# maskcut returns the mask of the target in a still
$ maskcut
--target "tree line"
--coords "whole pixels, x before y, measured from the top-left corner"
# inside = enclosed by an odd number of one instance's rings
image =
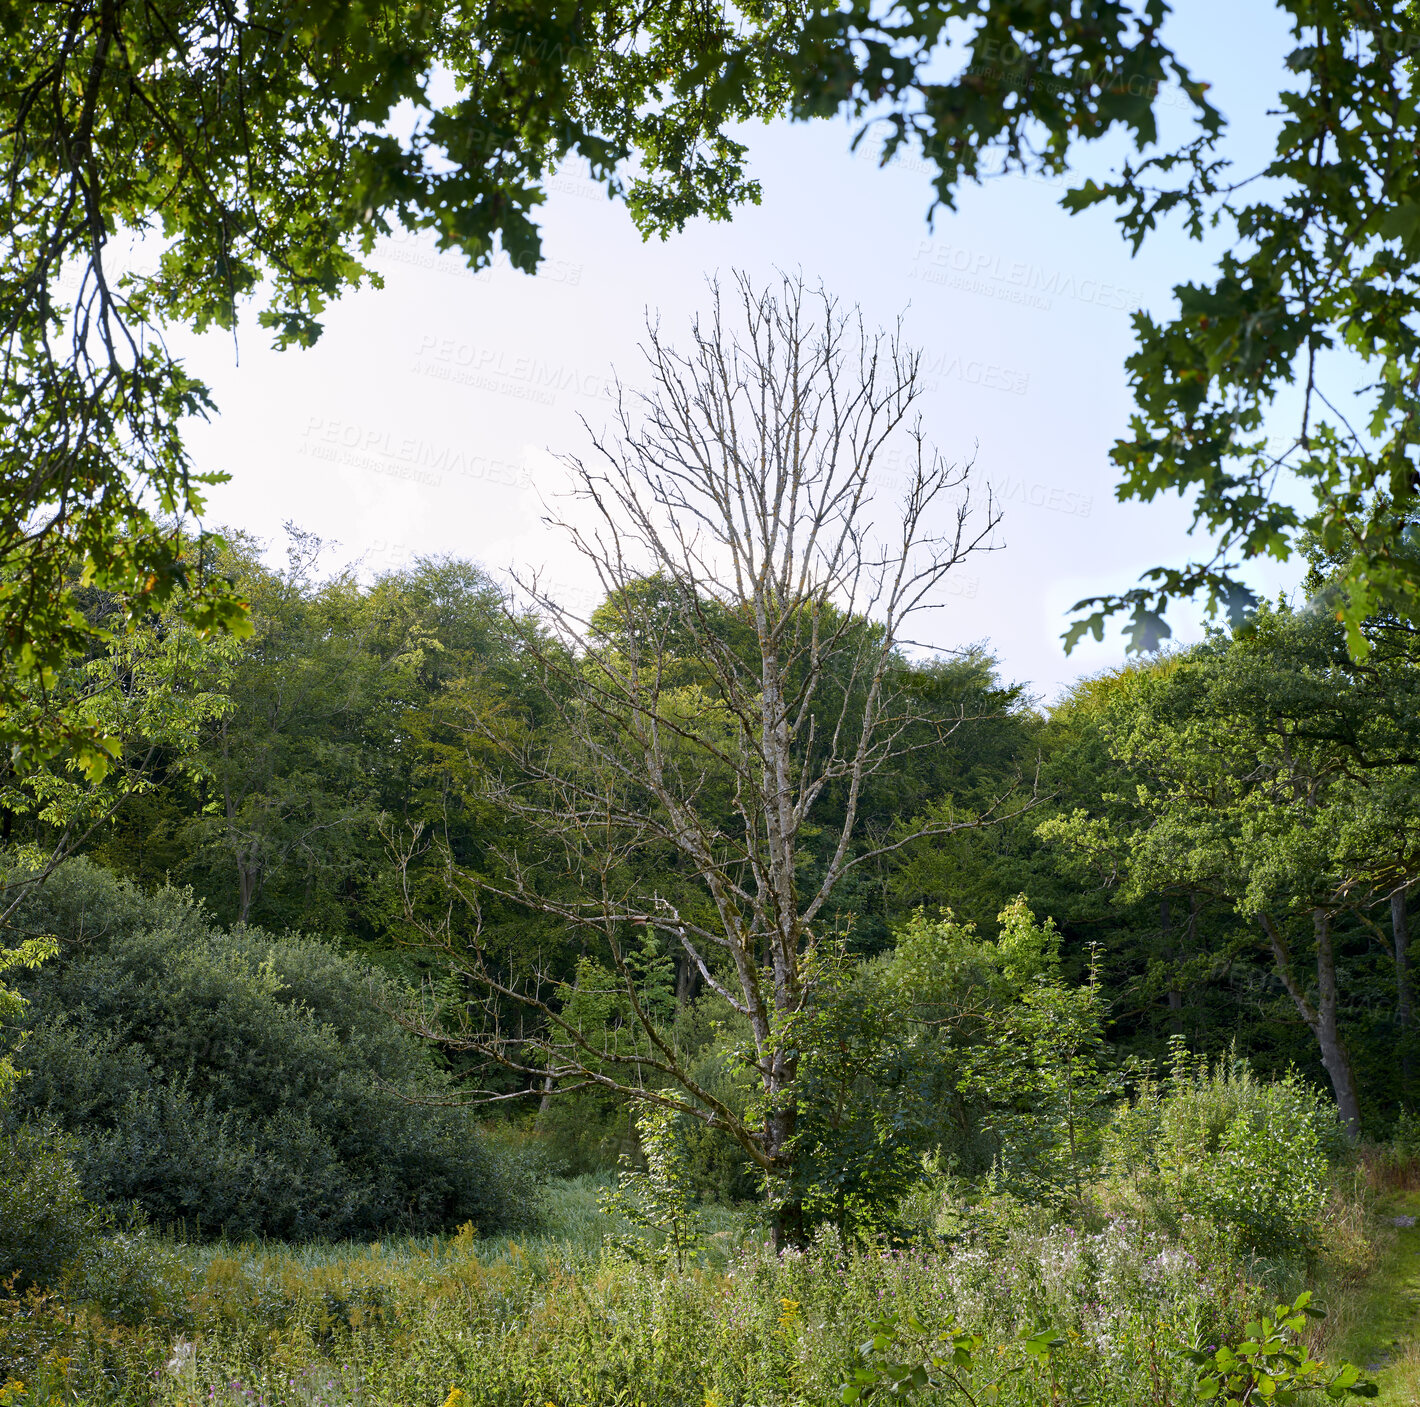
[[[912,350],[794,278],[759,289],[743,278],[720,290],[682,348],[649,331],[650,382],[570,473],[577,494],[562,530],[602,581],[602,602],[583,618],[528,580],[510,586],[459,560],[423,560],[373,578],[323,565],[322,544],[293,527],[283,568],[238,532],[200,568],[249,603],[250,636],[199,632],[176,603],[134,628],[100,631],[121,606],[94,586],[75,586],[100,643],[53,677],[50,696],[115,740],[99,770],[63,758],[4,777],[3,834],[50,865],[78,849],[143,886],[188,884],[218,923],[327,934],[418,985],[398,1019],[439,1044],[465,1098],[555,1122],[559,1099],[593,1119],[650,1102],[703,1130],[698,1157],[730,1183],[768,1190],[780,1239],[799,1240],[807,1220],[882,1204],[916,1157],[954,1141],[966,1162],[1024,1158],[1018,1176],[1051,1187],[1078,1177],[1093,1110],[1110,1094],[1100,1051],[1159,1057],[1171,1037],[1325,1081],[1349,1136],[1389,1121],[1414,1098],[1407,895],[1416,871],[1415,631],[1401,611],[1372,611],[1361,658],[1329,596],[1348,564],[1315,542],[1305,601],[1259,608],[1237,629],[1087,681],[1046,705],[978,648],[931,658],[910,644],[910,626],[968,554],[992,546],[996,505],[973,497],[970,469],[942,461],[917,421],[918,363]],[[900,501],[874,497],[874,464],[890,450],[915,467]]]

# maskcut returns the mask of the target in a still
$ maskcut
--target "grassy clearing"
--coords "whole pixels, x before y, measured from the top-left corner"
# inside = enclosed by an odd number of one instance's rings
[[[630,1260],[612,1244],[627,1228],[597,1208],[606,1179],[583,1175],[549,1187],[543,1229],[534,1237],[406,1237],[381,1243],[164,1245],[171,1267],[165,1303],[153,1315],[126,1325],[35,1300],[0,1323],[0,1345],[17,1355],[5,1374],[25,1386],[2,1400],[20,1407],[65,1403],[145,1407],[439,1407],[458,1389],[462,1407],[824,1407],[853,1362],[868,1325],[886,1310],[913,1310],[938,1323],[955,1320],[986,1337],[985,1373],[1005,1377],[999,1402],[1014,1407],[1061,1401],[1094,1407],[1179,1407],[1194,1400],[1193,1369],[1179,1349],[1190,1341],[1231,1342],[1257,1307],[1293,1290],[1300,1268],[1230,1258],[1201,1226],[1175,1234],[1102,1213],[1070,1225],[1031,1211],[968,1239],[902,1248],[845,1248],[826,1232],[807,1253],[773,1257],[751,1213],[705,1208],[708,1254],[682,1275]],[[1386,1217],[1420,1213],[1420,1187],[1377,1188],[1361,1169],[1337,1183],[1317,1297],[1331,1312],[1311,1345],[1330,1359],[1385,1362],[1382,1402],[1420,1404],[1420,1231],[1388,1227]],[[1048,1371],[1021,1354],[1020,1336],[1046,1325],[1065,1339]]]
[[[633,1230],[622,1218],[603,1212],[599,1202],[600,1195],[614,1186],[614,1174],[586,1174],[552,1181],[544,1190],[536,1232],[520,1235],[456,1235],[399,1237],[377,1242],[317,1241],[294,1245],[278,1241],[213,1242],[196,1246],[169,1239],[167,1247],[203,1275],[216,1263],[294,1267],[310,1270],[344,1266],[381,1266],[393,1274],[456,1267],[472,1260],[482,1266],[529,1262],[563,1263],[596,1261],[606,1243]],[[749,1211],[711,1203],[700,1210],[707,1240],[707,1261],[720,1265],[754,1233],[757,1224]]]
[[[1375,1203],[1376,1256],[1371,1270],[1348,1299],[1349,1321],[1336,1335],[1337,1348],[1352,1360],[1374,1371],[1381,1390],[1381,1401],[1404,1407],[1420,1407],[1420,1189],[1410,1188],[1385,1192]],[[1418,1224],[1408,1227],[1392,1225],[1394,1218],[1415,1217]]]
[[[709,1256],[682,1275],[628,1259],[606,1243],[619,1227],[596,1211],[597,1178],[578,1178],[553,1189],[546,1232],[534,1238],[481,1240],[471,1234],[360,1245],[169,1247],[179,1260],[167,1316],[123,1327],[78,1314],[55,1316],[48,1352],[31,1355],[22,1402],[114,1403],[134,1407],[440,1407],[457,1388],[471,1407],[819,1407],[832,1399],[872,1321],[888,1310],[913,1310],[937,1324],[955,1320],[986,1337],[983,1376],[1004,1379],[999,1402],[1017,1407],[1060,1399],[1080,1404],[1180,1404],[1192,1400],[1192,1368],[1178,1348],[1201,1333],[1219,1343],[1235,1333],[1264,1298],[1240,1266],[1121,1217],[1072,1226],[1033,1214],[968,1240],[903,1248],[846,1248],[827,1232],[806,1252],[774,1257],[748,1216],[710,1208]],[[1046,1325],[1065,1340],[1048,1369],[1023,1354],[1020,1337]]]

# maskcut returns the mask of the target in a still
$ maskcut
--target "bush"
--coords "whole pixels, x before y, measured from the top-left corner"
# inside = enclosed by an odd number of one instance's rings
[[[33,1287],[51,1289],[58,1285],[65,1271],[93,1249],[101,1233],[101,1218],[84,1198],[78,1177],[66,1158],[59,1141],[32,1128],[22,1128],[9,1136],[0,1135],[0,1285],[8,1285],[13,1293],[22,1293]]]
[[[153,1220],[237,1236],[272,1235],[290,1239],[368,1237],[396,1229],[422,1233],[469,1221],[485,1229],[526,1219],[534,1203],[529,1163],[494,1158],[469,1112],[447,1105],[453,1092],[422,1046],[383,1011],[400,997],[391,985],[324,942],[244,929],[229,933],[211,929],[183,896],[172,893],[139,902],[124,885],[90,866],[77,863],[55,877],[37,902],[65,945],[64,957],[27,981],[29,1034],[24,1058],[30,1072],[17,1088],[15,1114],[48,1121],[72,1136],[72,1156],[84,1191],[98,1203],[138,1203]],[[79,942],[59,925],[89,913],[105,885],[136,927],[83,928]]]
[[[1190,1055],[1178,1039],[1173,1045],[1169,1074],[1161,1085],[1146,1080],[1133,1100],[1119,1110],[1109,1134],[1110,1160],[1120,1184],[1155,1218],[1176,1226],[1184,1216],[1204,1219],[1225,1231],[1243,1249],[1263,1255],[1284,1255],[1314,1248],[1326,1189],[1329,1152],[1338,1152],[1339,1131],[1333,1109],[1316,1091],[1291,1074],[1277,1081],[1258,1081],[1245,1060],[1236,1057],[1215,1063]]]

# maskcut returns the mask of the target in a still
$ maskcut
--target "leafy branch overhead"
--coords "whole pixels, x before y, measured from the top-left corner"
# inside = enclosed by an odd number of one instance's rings
[[[1415,612],[1415,547],[1401,525],[1414,503],[1417,388],[1414,258],[1420,237],[1412,158],[1417,136],[1411,16],[1400,3],[1286,0],[1296,39],[1275,155],[1258,173],[1231,171],[1221,116],[1170,47],[1163,0],[868,5],[760,0],[729,10],[695,0],[657,7],[490,0],[455,7],[426,0],[253,0],[0,0],[7,64],[0,90],[0,483],[0,631],[18,671],[0,694],[0,736],[26,763],[60,755],[102,769],[106,735],[47,695],[53,670],[96,638],[74,595],[79,581],[119,595],[131,615],[183,593],[183,614],[203,631],[245,629],[242,594],[207,567],[210,549],[189,527],[221,473],[192,464],[182,424],[214,410],[208,390],[169,351],[165,327],[234,328],[245,304],[281,346],[312,344],[330,300],[377,277],[362,262],[381,235],[403,226],[482,266],[502,249],[518,269],[535,270],[542,249],[535,217],[549,178],[567,160],[583,161],[648,235],[666,236],[696,215],[721,219],[760,195],[737,131],[747,120],[845,116],[884,136],[882,160],[914,146],[935,170],[932,200],[951,208],[960,185],[1001,169],[1067,171],[1074,148],[1120,130],[1135,154],[1113,179],[1066,193],[1067,209],[1110,203],[1135,247],[1170,217],[1196,234],[1225,229],[1229,244],[1212,279],[1179,288],[1175,314],[1136,317],[1135,420],[1114,451],[1123,498],[1188,493],[1217,550],[1190,565],[1154,569],[1136,589],[1083,602],[1070,642],[1124,611],[1136,646],[1158,640],[1169,600],[1196,594],[1238,616],[1252,601],[1240,574],[1251,559],[1287,556],[1304,529],[1351,562],[1333,600],[1360,652],[1359,622],[1380,603]],[[1165,146],[1155,114],[1163,87],[1184,93],[1193,123]],[[1365,363],[1368,389],[1349,403],[1337,384],[1338,350]]]
[[[534,0],[492,0],[456,7],[416,0],[319,0],[294,8],[278,0],[0,0],[7,66],[0,87],[0,465],[0,629],[19,674],[40,682],[96,634],[74,602],[75,578],[119,595],[138,613],[193,584],[182,609],[202,629],[244,629],[244,601],[228,582],[201,571],[208,549],[181,527],[222,474],[192,465],[181,426],[214,410],[208,391],[168,350],[165,327],[234,328],[244,303],[281,346],[312,344],[330,300],[377,277],[361,261],[396,226],[427,232],[478,268],[500,250],[529,272],[541,256],[535,215],[549,176],[567,159],[582,159],[648,235],[666,235],[697,214],[720,219],[759,195],[734,125],[771,116],[888,115],[891,148],[913,139],[940,165],[939,198],[979,173],[981,149],[997,143],[1016,164],[1061,167],[1069,141],[1123,124],[1142,142],[1155,135],[1148,101],[1114,89],[1105,75],[1126,70],[1190,83],[1156,38],[1162,7],[1082,6],[1055,26],[1036,5],[904,7],[882,16],[861,5],[753,3],[732,11],[693,1],[648,9],[618,3],[571,8]],[[104,734],[45,697],[37,710],[8,683],[0,700],[0,737],[28,759],[62,754],[102,767]],[[1018,40],[1032,69],[1066,76],[1059,87],[968,71],[946,84],[924,75],[947,24],[966,21],[973,57]],[[435,77],[453,79],[453,98],[435,97]]]
[[[1239,574],[1250,560],[1286,560],[1307,537],[1346,566],[1325,595],[1357,658],[1370,650],[1361,623],[1381,611],[1420,617],[1420,547],[1411,527],[1420,486],[1420,353],[1416,317],[1420,309],[1420,191],[1413,172],[1420,117],[1413,65],[1420,41],[1414,4],[1286,0],[1292,38],[1274,151],[1260,169],[1235,170],[1215,130],[1125,165],[1112,181],[1087,181],[1063,198],[1069,211],[1110,204],[1135,251],[1168,219],[1178,219],[1194,238],[1221,237],[1225,248],[1210,279],[1177,286],[1172,314],[1135,313],[1136,350],[1126,361],[1136,405],[1128,432],[1111,451],[1121,476],[1117,496],[1148,502],[1169,491],[1192,496],[1194,522],[1213,543],[1212,555],[1179,567],[1153,568],[1135,590],[1081,601],[1065,641],[1072,646],[1087,630],[1099,639],[1109,616],[1127,612],[1132,645],[1149,649],[1170,633],[1162,617],[1170,600],[1199,596],[1239,624],[1257,601]]]

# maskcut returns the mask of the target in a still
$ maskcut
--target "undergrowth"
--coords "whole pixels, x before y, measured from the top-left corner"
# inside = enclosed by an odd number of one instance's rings
[[[1065,1399],[1075,1403],[1190,1402],[1195,1369],[1182,1353],[1186,1345],[1228,1340],[1265,1297],[1237,1263],[1205,1264],[1162,1233],[1116,1218],[1095,1227],[1014,1225],[936,1246],[845,1248],[829,1230],[806,1251],[775,1257],[751,1226],[723,1227],[709,1239],[721,1247],[681,1274],[638,1263],[585,1237],[483,1243],[473,1234],[369,1246],[207,1248],[191,1258],[189,1283],[165,1321],[128,1328],[38,1297],[12,1302],[8,1347],[24,1356],[22,1402],[49,1401],[262,1405],[439,1403],[459,1389],[478,1407],[631,1407],[822,1407],[854,1363],[865,1326],[893,1309],[966,1324],[998,1348],[1046,1324],[1064,1340],[1051,1365]],[[1041,1402],[1042,1384],[1022,1376],[1000,1401]],[[563,1189],[570,1222],[589,1190]]]

